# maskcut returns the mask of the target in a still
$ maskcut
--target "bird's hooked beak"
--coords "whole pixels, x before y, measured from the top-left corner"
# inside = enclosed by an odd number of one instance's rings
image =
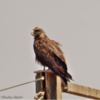
[[[34,35],[35,37],[34,30],[32,30],[31,34],[33,37]]]

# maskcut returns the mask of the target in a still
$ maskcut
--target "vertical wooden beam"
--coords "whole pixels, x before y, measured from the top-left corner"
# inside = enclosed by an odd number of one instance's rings
[[[52,71],[46,71],[45,74],[45,79],[46,91],[46,95],[47,99],[51,99],[60,100],[62,99],[62,94],[61,81],[60,77],[55,75]]]
[[[56,75],[50,70],[45,70],[47,71],[36,71],[34,72],[38,75],[36,75],[36,79],[37,79],[43,76],[45,77],[45,81],[40,81],[36,82],[36,93],[41,92],[39,91],[44,91],[45,93],[43,100],[44,99],[51,100],[49,99],[61,100],[62,98],[62,92],[61,81],[60,77]]]
[[[37,95],[35,96],[34,100],[38,100],[35,98],[39,98],[37,99],[39,100],[45,99],[45,89],[44,82],[46,81],[43,80],[39,80],[41,81],[36,81],[36,91]],[[44,72],[40,71],[36,71],[38,72],[34,72],[36,73],[36,77],[34,78],[38,79],[42,77],[44,77]]]
[[[36,81],[36,93],[41,92],[39,91],[43,91],[43,83],[41,79],[40,81]],[[36,75],[36,79],[41,78],[42,77],[42,73],[37,73]]]

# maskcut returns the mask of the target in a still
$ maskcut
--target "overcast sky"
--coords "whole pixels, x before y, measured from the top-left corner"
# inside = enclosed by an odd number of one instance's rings
[[[49,38],[58,42],[63,46],[61,48],[65,54],[66,60],[68,64],[68,70],[73,77],[74,81],[74,83],[98,89],[100,89],[100,34],[100,0],[0,0],[0,63],[0,89],[6,88],[12,86],[33,80],[35,79],[35,75],[33,72],[44,68],[42,67],[35,62],[35,57],[33,49],[33,38],[30,33],[31,33],[32,29],[37,26],[38,27],[43,28]],[[33,99],[36,94],[35,91],[35,83],[32,83],[27,85],[19,87],[13,89],[0,92],[0,96],[21,96],[25,99]],[[82,97],[67,94],[63,93],[62,95],[62,99],[87,99]]]

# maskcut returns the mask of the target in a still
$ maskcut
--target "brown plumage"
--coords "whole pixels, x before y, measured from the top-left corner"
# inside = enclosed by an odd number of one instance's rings
[[[72,76],[67,72],[68,68],[67,70],[67,64],[64,56],[62,51],[59,46],[61,45],[57,42],[53,40],[50,40],[46,35],[43,29],[36,27],[36,29],[35,27],[31,33],[32,36],[34,36],[34,45],[33,45],[36,56],[36,61],[37,61],[43,65],[44,66],[46,66],[50,69],[57,75],[61,77],[61,79],[66,83],[64,84],[68,84],[66,82],[70,80],[68,79],[72,79]]]

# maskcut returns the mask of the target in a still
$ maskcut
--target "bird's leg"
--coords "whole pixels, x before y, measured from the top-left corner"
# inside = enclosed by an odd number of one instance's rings
[[[46,66],[45,65],[43,70],[45,71]]]
[[[52,70],[48,68],[47,70]]]
[[[46,66],[45,65],[43,70],[45,71],[46,70]],[[47,70],[51,70],[49,67]]]

